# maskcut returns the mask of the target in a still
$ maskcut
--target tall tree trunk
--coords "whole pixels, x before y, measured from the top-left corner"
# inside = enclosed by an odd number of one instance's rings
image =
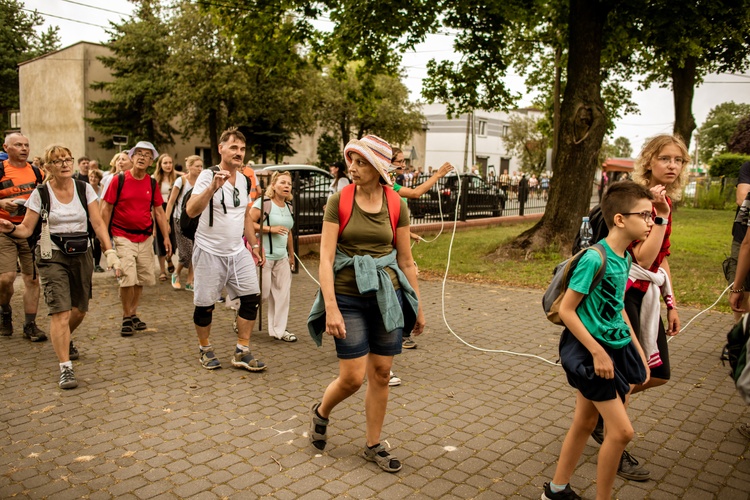
[[[571,0],[569,20],[567,79],[561,106],[559,142],[546,210],[541,220],[531,229],[523,233],[514,241],[513,246],[524,249],[528,252],[548,247],[551,243],[558,243],[563,250],[568,250],[579,224],[580,217],[588,213],[593,181],[598,164],[598,155],[606,129],[606,122],[601,94],[601,57],[603,45],[603,29],[611,4],[604,0]]]
[[[675,110],[675,120],[673,128],[673,134],[682,137],[689,151],[692,134],[696,127],[695,119],[692,113],[692,104],[696,80],[696,76],[697,58],[690,56],[685,59],[683,67],[679,67],[676,61],[670,61],[670,66],[672,81],[674,106]]]
[[[221,160],[218,150],[218,141],[219,137],[218,132],[218,119],[216,110],[210,110],[208,116],[208,127],[209,141],[211,152],[212,164],[215,165],[219,164]]]

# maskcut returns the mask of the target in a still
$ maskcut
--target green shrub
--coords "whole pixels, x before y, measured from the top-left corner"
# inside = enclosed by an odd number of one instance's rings
[[[738,178],[739,170],[743,163],[750,161],[750,156],[732,153],[725,153],[711,159],[709,174],[713,177],[719,177],[723,176],[733,178]]]

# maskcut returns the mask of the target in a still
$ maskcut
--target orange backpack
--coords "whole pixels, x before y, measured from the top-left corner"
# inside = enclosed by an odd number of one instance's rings
[[[341,192],[338,209],[339,221],[339,235],[340,237],[344,229],[350,220],[354,205],[355,185],[349,184],[341,190]],[[383,185],[385,191],[389,216],[393,234],[393,246],[395,247],[396,243],[397,225],[400,217],[401,199],[399,195],[389,186]]]

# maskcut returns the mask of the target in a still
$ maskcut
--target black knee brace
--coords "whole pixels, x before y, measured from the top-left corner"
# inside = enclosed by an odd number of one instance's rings
[[[194,310],[193,320],[196,325],[200,327],[206,327],[212,324],[212,314],[214,309],[214,305],[206,307],[202,306],[196,306]]]
[[[260,301],[260,294],[255,294],[253,295],[248,295],[239,297],[240,301],[240,307],[238,311],[238,316],[246,320],[255,320],[257,316],[257,312]]]

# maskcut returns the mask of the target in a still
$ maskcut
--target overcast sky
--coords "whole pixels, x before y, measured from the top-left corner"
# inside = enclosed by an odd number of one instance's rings
[[[133,12],[133,4],[126,0],[109,0],[105,2],[94,0],[24,0],[27,9],[36,9],[46,17],[47,24],[59,26],[62,45],[64,47],[80,41],[103,42],[109,38],[104,28],[109,26],[108,20],[116,21]],[[674,110],[671,90],[656,88],[637,92],[637,82],[628,85],[634,92],[633,96],[640,109],[640,113],[628,115],[618,121],[613,137],[625,136],[630,140],[636,154],[646,138],[659,133],[669,133],[672,129]],[[698,127],[702,124],[711,108],[723,102],[730,101],[750,103],[750,74],[738,75],[709,75],[703,85],[696,89],[693,105],[693,111]],[[421,83],[426,74],[426,64],[430,59],[457,60],[458,56],[452,50],[452,37],[445,35],[430,35],[425,42],[411,52],[404,54],[403,60],[405,83],[410,90],[412,99],[417,100],[421,98]],[[525,89],[522,78],[514,75],[506,78],[506,83],[513,90],[524,95]],[[524,96],[518,104],[522,107],[530,104],[533,96]]]

